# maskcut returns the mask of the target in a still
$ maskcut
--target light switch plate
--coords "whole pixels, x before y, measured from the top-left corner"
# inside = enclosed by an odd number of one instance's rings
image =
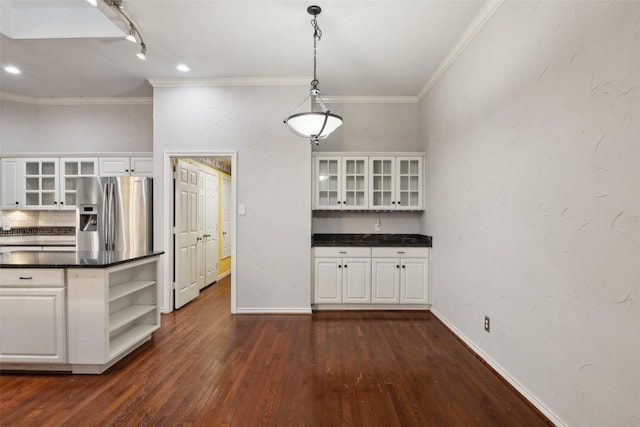
[[[245,215],[246,213],[246,208],[244,204],[240,204],[239,206],[238,204],[238,214],[241,215]]]

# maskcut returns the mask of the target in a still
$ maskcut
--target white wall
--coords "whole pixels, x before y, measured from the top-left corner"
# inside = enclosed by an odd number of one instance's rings
[[[154,88],[154,152],[157,175],[154,189],[155,225],[162,228],[169,227],[169,218],[164,218],[162,207],[171,193],[171,188],[163,188],[162,164],[165,151],[237,151],[237,160],[233,173],[237,183],[237,203],[246,205],[246,215],[237,217],[237,256],[233,261],[236,265],[237,311],[289,311],[310,310],[311,277],[310,265],[311,261],[310,237],[311,233],[310,197],[311,163],[309,142],[292,134],[282,121],[305,93],[306,87],[280,87]],[[168,250],[168,246],[156,227],[156,247]]]
[[[0,100],[0,154],[35,153],[149,152],[153,149],[152,126],[152,104],[58,105],[36,105],[4,100]]]
[[[347,103],[343,104],[328,104],[328,109],[344,118],[344,125],[330,137],[311,149],[316,152],[424,152],[419,135],[419,105],[414,103]],[[314,212],[312,225],[314,233],[420,233],[423,213],[372,213],[364,212],[352,213],[330,212]],[[380,231],[374,231],[379,218],[381,226]]]
[[[558,417],[570,426],[640,426],[640,303],[640,190],[640,2],[506,2],[422,103],[421,132],[427,151],[427,202],[432,212],[425,217],[424,231],[433,235],[433,310]],[[483,315],[491,316],[492,332],[483,331]]]

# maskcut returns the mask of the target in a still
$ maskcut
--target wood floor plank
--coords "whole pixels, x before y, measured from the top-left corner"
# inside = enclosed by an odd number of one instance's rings
[[[197,299],[180,310],[162,316],[162,327],[155,332],[153,341],[101,375],[25,374],[5,372],[0,375],[0,425],[5,426],[307,426],[542,426],[551,424],[453,336],[447,328],[428,312],[319,312],[312,315],[229,315],[229,277],[218,283],[205,289]]]

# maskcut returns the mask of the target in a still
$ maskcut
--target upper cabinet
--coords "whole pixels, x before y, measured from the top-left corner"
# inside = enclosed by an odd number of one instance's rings
[[[28,159],[22,159],[22,174],[23,172],[21,208],[38,210],[47,209],[59,209],[60,204],[59,191],[59,158],[30,158]]]
[[[94,176],[113,176],[124,175],[153,176],[153,158],[148,156],[140,157],[121,157],[97,158],[82,157],[74,158],[58,157],[36,158],[1,158],[0,169],[0,209],[7,210],[17,209],[32,210],[74,210],[76,206],[77,179],[81,177]]]
[[[0,196],[1,204],[1,209],[17,209],[20,207],[21,189],[20,181],[22,166],[21,158],[3,158],[0,163],[2,180],[0,191],[2,192]]]
[[[100,157],[99,162],[100,176],[153,176],[153,157]]]
[[[363,210],[368,209],[368,157],[316,157],[314,164],[314,208],[322,210]]]
[[[70,210],[75,209],[77,204],[76,200],[77,178],[94,176],[98,175],[98,158],[60,158],[60,194],[61,204],[60,209],[66,209]]]
[[[313,210],[347,210],[351,211],[362,210],[389,211],[419,211],[424,209],[423,202],[423,155],[398,155],[401,153],[393,153],[382,155],[347,155],[314,155]]]

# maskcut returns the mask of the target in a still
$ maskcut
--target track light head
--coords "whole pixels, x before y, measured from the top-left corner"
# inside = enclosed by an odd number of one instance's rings
[[[142,60],[146,60],[146,51],[147,53],[146,45],[143,43],[141,43],[141,50],[137,55],[138,58]]]

